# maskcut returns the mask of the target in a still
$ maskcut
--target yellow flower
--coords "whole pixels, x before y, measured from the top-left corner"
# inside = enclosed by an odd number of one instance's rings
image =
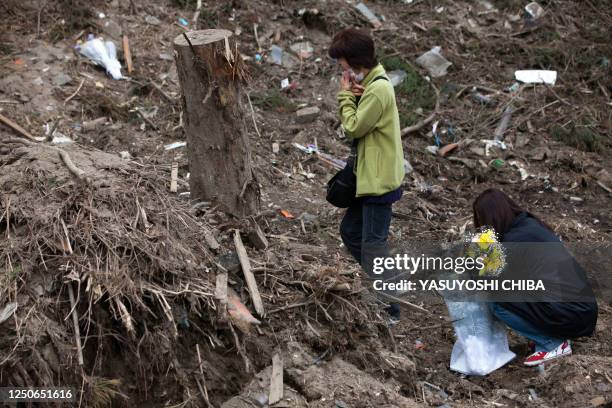
[[[486,251],[488,250],[491,245],[492,244],[497,242],[496,239],[494,230],[490,229],[487,230],[479,234],[475,237],[474,242],[476,242],[481,250]]]

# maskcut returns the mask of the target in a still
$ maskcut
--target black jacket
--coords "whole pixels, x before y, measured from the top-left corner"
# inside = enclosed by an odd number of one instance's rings
[[[591,335],[594,331],[597,322],[598,308],[594,295],[583,270],[554,233],[546,228],[537,220],[526,213],[522,213],[514,219],[510,229],[500,238],[504,245],[519,247],[515,251],[511,250],[506,263],[511,269],[523,271],[524,275],[530,279],[542,279],[548,282],[555,282],[560,296],[573,301],[555,301],[551,300],[528,302],[504,302],[499,305],[525,319],[541,329],[547,335],[565,339]],[[565,260],[560,264],[559,259]]]

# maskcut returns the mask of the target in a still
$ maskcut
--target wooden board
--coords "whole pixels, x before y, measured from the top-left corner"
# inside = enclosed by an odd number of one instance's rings
[[[268,400],[269,400],[269,405],[273,405],[280,401],[283,397],[284,384],[283,375],[283,361],[281,356],[278,353],[273,356],[272,363],[272,374],[270,380],[270,388]]]
[[[259,316],[263,317],[265,314],[263,305],[257,284],[251,269],[249,258],[241,238],[239,230],[235,230],[234,238],[234,242],[241,266],[247,285],[252,300],[256,311]]]

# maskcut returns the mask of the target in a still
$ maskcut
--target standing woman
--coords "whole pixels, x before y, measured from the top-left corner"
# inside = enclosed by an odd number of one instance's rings
[[[392,212],[391,205],[402,197],[401,185],[404,177],[404,160],[399,119],[394,90],[382,65],[378,63],[372,38],[362,30],[348,28],[335,35],[329,50],[329,56],[338,61],[343,70],[338,98],[342,125],[346,133],[356,144],[356,163],[354,168],[356,177],[356,198],[353,205],[348,208],[340,226],[341,237],[346,247],[360,265],[366,261],[364,247],[386,247]],[[399,305],[392,305],[388,312],[394,317],[399,317]]]
[[[518,206],[508,195],[497,189],[487,189],[478,196],[473,204],[474,223],[476,228],[489,227],[494,229],[504,244],[516,251],[509,250],[507,262],[508,269],[532,279],[537,279],[553,284],[546,289],[554,292],[543,297],[535,293],[528,299],[490,303],[492,313],[514,331],[530,339],[535,347],[534,353],[527,357],[523,364],[530,366],[535,366],[550,360],[572,354],[572,349],[568,339],[592,335],[597,322],[598,308],[590,286],[583,271],[547,224],[541,221],[537,217]]]

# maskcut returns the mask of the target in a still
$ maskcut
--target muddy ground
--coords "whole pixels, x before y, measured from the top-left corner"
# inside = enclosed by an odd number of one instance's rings
[[[574,407],[603,406],[612,402],[612,309],[609,299],[601,302],[596,335],[574,342],[574,356],[548,364],[543,372],[520,365],[527,351],[524,339],[510,335],[511,347],[519,356],[517,360],[484,378],[462,376],[448,369],[454,335],[443,301],[405,298],[428,309],[428,314],[406,306],[401,323],[387,330],[379,308],[361,300],[359,272],[342,247],[337,231],[342,212],[324,203],[323,186],[334,171],[314,156],[293,146],[314,144],[321,151],[343,159],[349,146],[340,133],[335,99],[340,71],[325,54],[333,34],[345,26],[373,27],[347,1],[204,1],[196,28],[227,28],[234,32],[252,78],[245,86],[254,110],[244,101],[257,175],[262,188],[262,211],[257,219],[271,242],[268,250],[249,249],[270,315],[259,329],[239,334],[244,351],[235,345],[231,332],[184,330],[176,343],[162,344],[165,350],[175,349],[175,361],[150,361],[138,369],[167,372],[178,365],[197,371],[193,350],[197,342],[203,350],[211,406],[257,406],[253,399],[266,390],[266,370],[276,349],[285,353],[285,395],[295,396],[283,406],[345,407],[414,406],[529,406]],[[545,14],[536,20],[527,19],[522,1],[379,1],[366,2],[383,22],[373,33],[381,62],[390,70],[404,69],[406,77],[396,88],[402,126],[416,125],[438,107],[433,121],[404,137],[405,155],[414,169],[406,176],[403,199],[395,205],[391,236],[395,242],[455,241],[471,224],[471,201],[485,187],[498,186],[552,225],[565,241],[605,243],[610,241],[610,138],[612,127],[609,26],[612,21],[609,1],[541,1]],[[164,145],[185,140],[172,42],[177,35],[194,27],[195,0],[153,1],[5,1],[0,3],[0,112],[36,136],[67,136],[82,148],[103,151],[159,174],[158,185],[167,191],[171,162],[179,162],[179,194],[188,191],[188,166],[184,148],[165,150]],[[96,375],[122,381],[112,399],[115,406],[180,406],[182,402],[204,407],[203,399],[178,391],[185,381],[136,372],[117,344],[110,345]],[[114,40],[125,71],[120,35],[128,35],[135,68],[128,80],[115,81],[72,50],[90,32]],[[313,304],[283,309],[311,298],[291,284],[314,270],[322,288],[339,272],[353,292],[323,295]],[[452,64],[444,76],[427,81],[428,72],[415,63],[416,58],[436,45]],[[555,86],[522,85],[512,89],[516,69],[550,69],[559,72]],[[223,248],[232,247],[231,231],[239,222],[210,212],[198,215],[213,227]],[[487,156],[481,139],[491,139],[508,105],[515,109],[504,138],[507,150],[492,148]],[[431,128],[435,121],[441,145],[460,142],[459,148],[444,158],[425,150],[436,142]],[[313,45],[312,55],[302,58],[289,50],[292,44],[306,41]],[[320,111],[310,119],[297,121],[297,109],[314,106]],[[271,45],[284,49],[282,65],[272,63]],[[281,90],[281,81],[288,77],[291,89]],[[247,302],[239,275],[236,287]],[[2,125],[0,132],[6,138],[12,131]],[[109,316],[93,316],[101,326]],[[296,218],[283,217],[279,210],[286,210]],[[244,355],[251,365],[247,373]],[[189,20],[186,28],[178,18]],[[119,326],[112,331],[122,337]]]

